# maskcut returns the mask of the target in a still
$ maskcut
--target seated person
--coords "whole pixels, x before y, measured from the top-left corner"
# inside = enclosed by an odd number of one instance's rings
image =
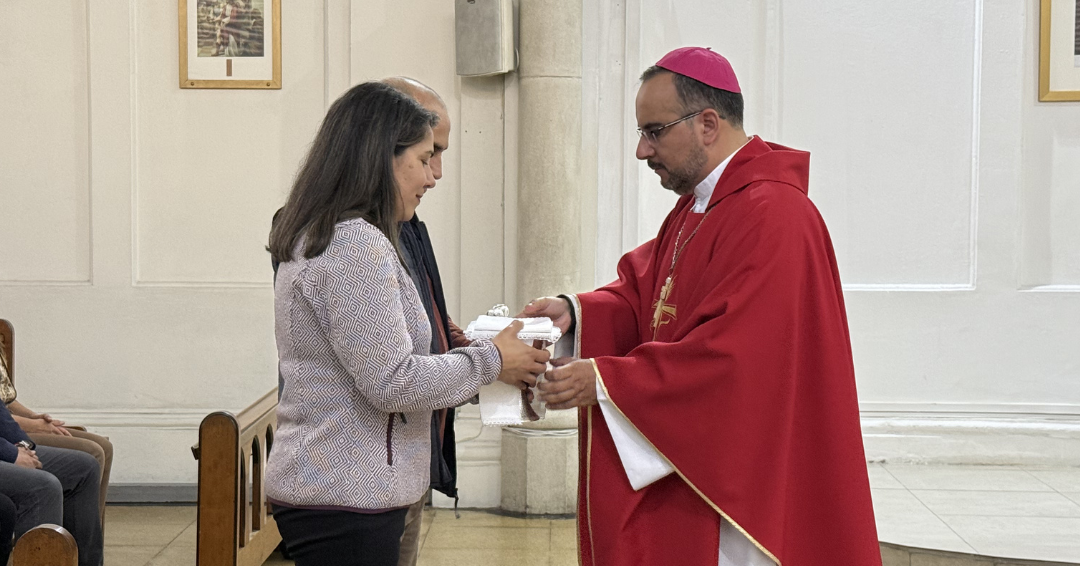
[[[81,430],[65,428],[63,421],[53,419],[50,415],[37,413],[26,407],[16,400],[17,392],[10,377],[11,368],[0,349],[0,398],[6,405],[15,421],[36,445],[70,449],[88,453],[97,460],[100,470],[99,501],[99,513],[102,526],[104,526],[105,505],[113,455],[113,446],[107,438]]]
[[[98,507],[99,468],[94,458],[84,452],[46,446],[36,447],[13,419],[6,406],[0,405],[0,494],[10,499],[17,507],[13,533],[16,539],[35,526],[45,523],[60,524],[72,534],[79,550],[79,566],[101,566],[103,558],[103,542]]]

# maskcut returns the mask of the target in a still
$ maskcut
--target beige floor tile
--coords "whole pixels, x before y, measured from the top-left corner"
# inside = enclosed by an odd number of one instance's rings
[[[549,558],[546,551],[542,552],[530,552],[525,550],[508,548],[498,549],[463,548],[459,549],[425,549],[421,552],[417,565],[421,566],[549,566]]]
[[[1044,491],[1053,491],[1050,487],[1023,469],[1012,467],[984,466],[934,466],[899,464],[885,464],[884,468],[888,471],[908,489],[917,490],[1029,491],[1037,492]]]
[[[904,489],[903,485],[884,468],[882,464],[876,463],[869,463],[867,469],[871,489]]]
[[[906,550],[882,546],[881,548],[882,566],[910,566],[910,553]]]
[[[162,551],[162,547],[154,546],[111,546],[107,545],[104,549],[104,564],[111,566],[144,566],[154,557]]]
[[[551,521],[551,528],[564,528],[577,529],[577,523],[576,519],[556,519]]]
[[[977,549],[978,553],[998,557],[1070,562],[1080,562],[1080,518],[1001,517],[959,516],[947,516],[942,518],[952,529]]]
[[[577,531],[573,529],[553,529],[551,531],[551,544],[550,548],[553,550],[572,550],[576,552],[578,547],[578,542]]]
[[[957,490],[911,490],[913,494],[938,516],[951,515],[974,515],[1008,517],[1080,517],[1080,505],[1058,493],[1050,492],[963,491]]]
[[[885,542],[914,547],[926,547],[950,551],[973,552],[973,548],[936,516],[912,494],[906,490],[872,489],[872,494],[879,540]]]
[[[1063,492],[1062,494],[1080,505],[1080,492]]]
[[[195,547],[171,546],[165,549],[148,563],[147,566],[191,566],[195,564],[196,556],[196,551]]]
[[[427,552],[436,549],[515,549],[538,553],[546,553],[550,547],[550,528],[486,527],[442,527],[434,524],[424,542],[423,551]]]
[[[1029,469],[1028,471],[1037,478],[1056,490],[1060,492],[1080,492],[1080,468],[1062,468],[1058,469]]]
[[[551,551],[550,562],[550,566],[578,566],[579,562],[577,551],[555,549]]]
[[[428,508],[424,510],[421,519],[423,525],[430,525],[432,522],[436,514],[436,510],[432,508]]]
[[[453,510],[443,509],[437,509],[432,520],[432,525],[456,527],[541,527],[546,528],[551,526],[551,520],[544,518],[527,518],[506,516],[485,511],[469,510],[460,510],[460,518],[456,517]]]
[[[109,523],[105,533],[105,546],[155,546],[162,548],[170,544],[193,523],[175,523],[150,521],[145,523],[127,523],[117,524]]]
[[[910,566],[994,566],[994,562],[990,560],[982,560],[965,556],[952,556],[937,554],[913,553],[910,559]]]
[[[196,546],[197,542],[197,532],[198,534],[197,523],[193,522],[170,543],[171,546]]]
[[[282,557],[280,553],[275,552],[264,562],[263,566],[291,566],[295,563],[291,560],[286,560]]]

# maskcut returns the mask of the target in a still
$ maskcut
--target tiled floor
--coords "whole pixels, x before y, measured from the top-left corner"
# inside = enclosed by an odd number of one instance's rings
[[[869,471],[880,540],[907,546],[1005,557],[1080,563],[1080,468],[1055,469],[976,466],[933,466],[870,464]],[[490,565],[555,566],[577,565],[574,519],[510,518],[482,511],[461,511],[460,520],[448,509],[429,509],[424,517],[420,566]],[[195,507],[108,507],[105,560],[107,566],[189,566],[195,563]],[[266,563],[280,566],[292,563],[275,555]]]
[[[506,517],[483,511],[461,510],[459,520],[450,509],[427,509],[422,523],[420,566],[496,566],[509,565],[532,566],[569,566],[577,564],[574,519],[550,519]],[[195,562],[195,507],[145,507],[111,506],[107,508],[105,566],[192,566]],[[283,566],[293,564],[275,554],[266,562],[266,566]]]
[[[879,536],[882,541],[922,548],[930,548],[999,557],[1080,563],[1080,468],[1030,468],[983,466],[932,466],[885,464],[870,464],[869,469]]]

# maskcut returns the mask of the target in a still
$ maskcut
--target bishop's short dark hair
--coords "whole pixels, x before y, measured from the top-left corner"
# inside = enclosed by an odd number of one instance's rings
[[[645,70],[639,79],[644,82],[662,73],[669,73],[674,75],[673,81],[681,104],[685,113],[691,113],[711,108],[717,112],[720,117],[736,128],[742,127],[744,106],[742,94],[715,88],[694,79],[655,65]]]

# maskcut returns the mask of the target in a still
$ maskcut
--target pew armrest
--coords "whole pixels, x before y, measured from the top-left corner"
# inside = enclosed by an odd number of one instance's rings
[[[67,530],[60,526],[52,524],[43,524],[28,531],[17,541],[13,553],[13,566],[78,566],[78,547],[73,537]]]

